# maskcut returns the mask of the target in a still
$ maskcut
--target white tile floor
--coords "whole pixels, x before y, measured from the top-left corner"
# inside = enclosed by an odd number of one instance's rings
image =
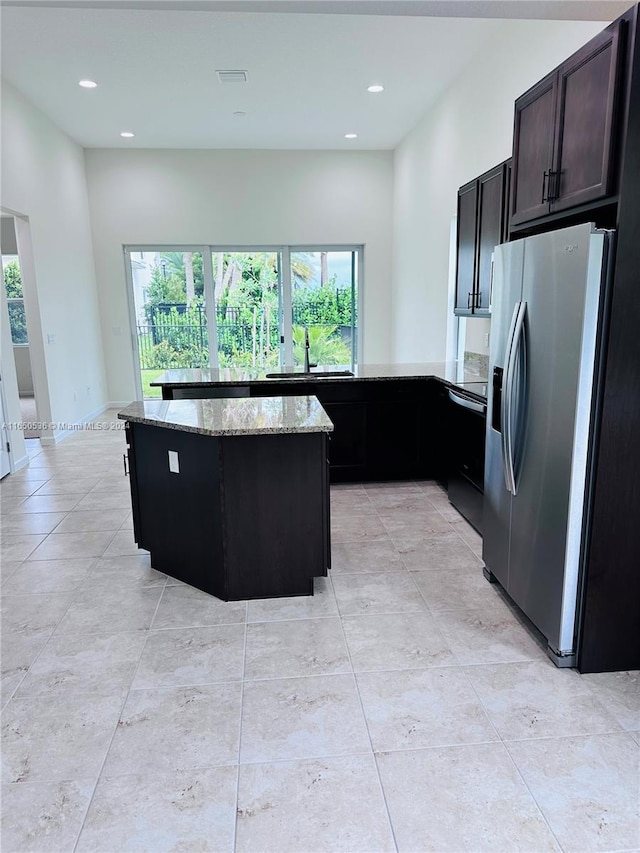
[[[450,508],[444,492],[432,483],[336,488],[332,490],[333,572],[311,598],[225,603],[155,572],[132,541],[128,482],[122,474],[123,432],[86,430],[34,455],[28,468],[4,480],[0,488],[2,515],[3,853],[23,851],[251,851],[507,851],[627,851],[640,849],[640,678],[638,673],[587,675],[554,668],[534,634],[481,572],[479,536]]]

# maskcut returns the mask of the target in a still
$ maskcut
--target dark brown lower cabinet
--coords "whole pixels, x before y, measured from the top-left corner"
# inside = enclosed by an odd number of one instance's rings
[[[308,382],[251,382],[241,389],[243,396],[316,396],[333,422],[334,428],[328,440],[328,453],[331,482],[340,483],[411,479],[445,479],[448,437],[446,427],[446,385],[436,378],[337,380],[312,379]],[[165,399],[221,397],[227,392],[224,386],[206,385],[184,389],[163,388]]]
[[[236,600],[313,594],[313,577],[325,576],[330,566],[330,521],[326,433],[212,437],[131,422],[127,428],[134,527],[137,544],[150,551],[153,568],[224,600]],[[169,471],[168,450],[178,452],[180,473]]]
[[[438,387],[442,387],[438,380],[408,379],[335,383],[331,386],[319,383],[309,392],[316,395],[334,423],[334,429],[329,442],[329,452],[331,479],[333,483],[417,479],[436,477],[443,445],[435,446],[432,437],[439,433],[441,412],[436,404]],[[349,401],[335,402],[336,394],[348,396]]]
[[[367,433],[368,413],[366,401],[356,400],[352,401],[324,402],[323,407],[335,427],[330,436],[328,449],[332,481],[337,482],[358,481],[366,478],[367,456],[365,437]]]

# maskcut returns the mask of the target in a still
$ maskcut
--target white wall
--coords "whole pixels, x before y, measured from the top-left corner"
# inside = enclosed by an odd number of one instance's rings
[[[91,217],[110,396],[112,400],[132,400],[135,394],[122,244],[204,243],[235,245],[270,245],[315,243],[365,244],[364,323],[364,354],[366,362],[388,361],[391,354],[390,293],[391,267],[391,214],[393,190],[393,152],[198,150],[87,150],[86,157]]]
[[[34,396],[34,389],[29,345],[13,346],[13,352],[19,393],[20,397],[29,396]]]
[[[465,350],[471,352],[488,356],[489,354],[489,344],[485,343],[486,335],[490,334],[491,323],[490,319],[484,318],[473,318],[467,318],[465,333]]]
[[[514,100],[603,28],[603,22],[510,21],[505,23],[489,40],[482,51],[395,151],[393,286],[393,357],[396,362],[439,361],[445,357],[450,218],[456,213],[457,188],[511,155]]]
[[[59,424],[76,422],[102,406],[107,399],[90,226],[83,150],[4,80],[2,94],[2,208],[29,219],[15,224],[22,226],[18,238],[23,276],[34,380],[41,418]],[[35,279],[35,292],[28,293],[32,272]],[[23,248],[31,253],[33,264],[22,256]],[[39,375],[36,358],[44,363]]]

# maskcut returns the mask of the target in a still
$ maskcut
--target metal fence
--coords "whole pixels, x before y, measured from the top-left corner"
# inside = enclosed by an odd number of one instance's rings
[[[152,308],[149,318],[152,322],[136,325],[141,369],[205,366],[208,362],[209,337],[204,306],[194,306],[189,309],[189,317],[197,322],[182,322],[180,318],[188,312],[185,304],[162,303]],[[253,355],[267,348],[272,353],[277,351],[280,345],[279,319],[277,313],[271,313],[267,340],[267,325],[263,310],[259,308],[254,316],[248,321],[246,308],[216,306],[216,324],[218,352],[222,358],[233,359],[240,354]],[[310,311],[308,306],[304,312],[304,321],[300,316],[303,311],[293,311],[293,325],[336,326],[323,321],[319,311]],[[344,343],[350,347],[352,334],[356,331],[351,326],[337,325],[337,332]],[[165,342],[166,346],[159,351],[157,346]]]
[[[208,331],[206,325],[158,324],[137,325],[137,331],[138,343],[141,365],[143,369],[156,366],[154,361],[156,357],[156,346],[164,341],[168,344],[166,354],[175,353],[175,355],[166,366],[171,367],[185,366],[180,361],[180,354],[186,351],[195,353],[199,351],[208,352]]]

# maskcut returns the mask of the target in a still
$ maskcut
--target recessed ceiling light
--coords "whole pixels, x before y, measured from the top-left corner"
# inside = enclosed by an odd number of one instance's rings
[[[368,92],[374,93],[378,93],[384,91],[384,87],[383,86],[378,84],[373,84],[375,85],[370,85],[367,89]]]
[[[345,134],[345,136],[346,139],[356,139],[358,136],[358,134],[354,133],[349,133]]]
[[[120,133],[120,136],[124,138],[132,138],[134,137],[134,133],[129,131],[125,131]]]
[[[88,79],[84,79],[79,81],[79,86],[83,88],[92,89],[96,88],[98,84],[94,81]]]

